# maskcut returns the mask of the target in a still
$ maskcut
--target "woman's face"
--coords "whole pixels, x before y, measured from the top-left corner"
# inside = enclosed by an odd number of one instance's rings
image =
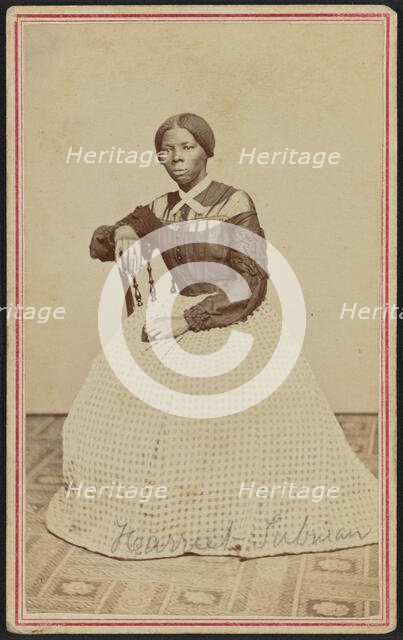
[[[198,183],[206,174],[207,155],[202,146],[198,143],[190,132],[184,128],[173,128],[164,133],[160,151],[167,155],[162,155],[162,161],[170,177],[184,190],[188,190]]]

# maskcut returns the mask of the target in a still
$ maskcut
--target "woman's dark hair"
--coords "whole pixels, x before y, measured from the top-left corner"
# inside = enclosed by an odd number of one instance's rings
[[[208,123],[201,117],[192,113],[182,113],[169,117],[159,128],[155,136],[155,147],[158,154],[161,150],[162,140],[165,133],[172,128],[185,128],[190,132],[198,143],[202,146],[206,153],[207,157],[212,157],[214,154],[215,139],[213,131]]]

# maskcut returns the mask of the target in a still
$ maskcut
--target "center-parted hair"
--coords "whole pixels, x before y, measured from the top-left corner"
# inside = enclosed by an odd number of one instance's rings
[[[206,153],[207,157],[211,157],[214,155],[215,139],[213,131],[209,124],[201,117],[192,113],[182,113],[170,117],[160,126],[155,135],[155,147],[158,154],[161,150],[163,135],[169,130],[173,128],[185,128],[190,132],[198,143],[202,146]]]

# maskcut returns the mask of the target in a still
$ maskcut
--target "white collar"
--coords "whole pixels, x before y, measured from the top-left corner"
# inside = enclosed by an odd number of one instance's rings
[[[212,178],[208,175],[207,175],[189,191],[185,192],[179,189],[178,194],[179,192],[180,201],[175,205],[171,211],[173,214],[180,210],[185,203],[193,210],[200,215],[204,212],[205,207],[198,202],[194,198],[207,188],[212,182]]]

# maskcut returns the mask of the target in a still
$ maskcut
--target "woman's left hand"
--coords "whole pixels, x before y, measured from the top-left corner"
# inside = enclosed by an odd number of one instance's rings
[[[145,328],[149,341],[164,339],[170,337],[169,327],[171,328],[173,336],[177,337],[189,330],[189,326],[183,316],[172,316],[174,317],[157,318],[151,321]]]

